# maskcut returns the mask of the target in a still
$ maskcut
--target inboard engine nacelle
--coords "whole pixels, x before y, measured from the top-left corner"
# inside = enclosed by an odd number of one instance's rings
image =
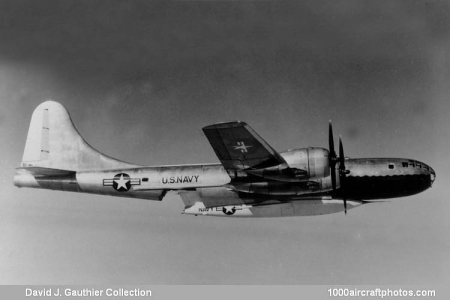
[[[280,153],[280,155],[284,161],[282,164],[275,166],[259,169],[248,169],[244,170],[245,173],[272,180],[284,182],[305,182],[310,180],[327,178],[330,174],[329,159],[329,152],[327,149],[319,148],[305,148],[303,149],[295,149]]]
[[[285,160],[290,168],[294,170],[299,170],[299,174],[303,171],[303,175],[298,176],[301,178],[308,179],[316,179],[330,176],[329,157],[329,150],[322,148],[315,148],[311,147],[309,148],[297,149],[289,150],[285,152],[281,152],[280,154]]]

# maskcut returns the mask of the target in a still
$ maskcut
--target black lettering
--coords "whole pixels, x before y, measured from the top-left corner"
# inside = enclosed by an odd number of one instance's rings
[[[198,182],[199,176],[200,175],[195,175],[191,176],[180,176],[162,177],[162,183],[164,184],[183,183],[187,183]]]

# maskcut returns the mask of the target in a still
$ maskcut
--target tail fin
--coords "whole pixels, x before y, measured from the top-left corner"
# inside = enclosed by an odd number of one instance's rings
[[[90,146],[80,135],[74,126],[68,112],[60,103],[52,101],[47,101],[40,104],[35,110],[32,116],[24,152],[21,165],[22,168],[36,168],[34,167],[76,171],[96,170],[105,169],[120,169],[137,167],[137,165],[131,164],[114,159],[99,152]]]

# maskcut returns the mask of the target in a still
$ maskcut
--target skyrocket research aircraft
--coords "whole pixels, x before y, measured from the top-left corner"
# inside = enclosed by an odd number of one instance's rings
[[[185,204],[184,214],[237,217],[275,217],[320,215],[342,212],[374,200],[414,195],[430,188],[435,179],[435,171],[429,166],[416,160],[397,158],[364,158],[352,159],[345,157],[342,142],[339,137],[339,157],[335,152],[331,121],[329,125],[329,149],[319,148],[306,148],[277,152],[248,125],[240,121],[220,123],[204,127],[203,131],[221,163],[217,164],[154,166],[148,167],[127,163],[102,154],[90,146],[80,135],[74,126],[66,109],[59,103],[47,100],[37,107],[32,116],[22,161],[14,177],[15,186],[155,200],[163,200],[169,190],[177,192]]]

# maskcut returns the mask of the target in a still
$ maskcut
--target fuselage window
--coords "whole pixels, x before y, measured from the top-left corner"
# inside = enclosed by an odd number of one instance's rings
[[[394,165],[393,164],[389,164],[389,169],[394,169]]]
[[[142,178],[143,183],[144,182],[148,182],[148,178]]]

